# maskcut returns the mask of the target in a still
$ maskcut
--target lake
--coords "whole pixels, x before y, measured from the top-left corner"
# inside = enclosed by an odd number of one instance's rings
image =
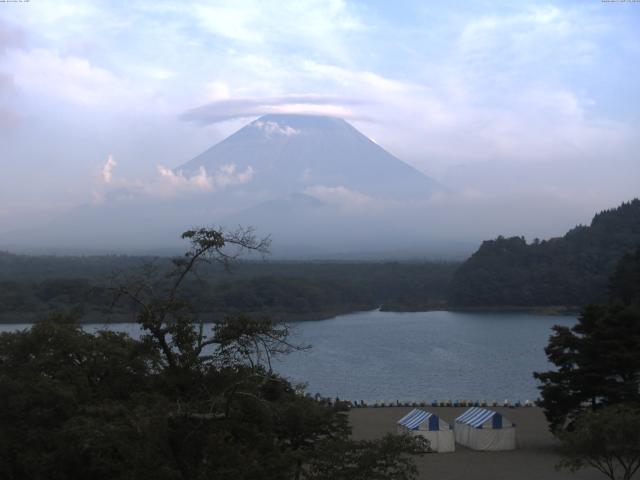
[[[544,352],[553,324],[570,326],[576,323],[575,317],[512,313],[468,313],[440,311],[405,313],[372,311],[339,316],[329,320],[293,324],[293,340],[313,345],[311,351],[291,354],[273,367],[293,380],[307,380],[309,392],[318,392],[326,396],[365,401],[466,399],[475,400],[532,400],[539,397],[532,371],[550,369]]]
[[[293,343],[313,345],[310,351],[292,353],[275,361],[274,369],[296,382],[307,382],[309,392],[343,399],[373,401],[458,399],[500,401],[533,400],[539,395],[531,372],[550,368],[543,350],[547,343],[553,324],[572,326],[576,321],[575,317],[514,313],[490,313],[434,311],[406,313],[371,311],[338,316],[328,320],[290,323]],[[110,328],[126,331],[136,337],[140,332],[137,324],[112,324]],[[0,325],[0,330],[14,330],[25,325]],[[95,329],[103,326],[92,325],[86,328]]]

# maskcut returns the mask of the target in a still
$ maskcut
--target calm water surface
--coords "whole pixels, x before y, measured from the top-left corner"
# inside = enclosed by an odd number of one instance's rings
[[[434,312],[400,313],[375,311],[340,316],[327,321],[293,323],[293,339],[314,346],[309,352],[291,354],[276,364],[276,369],[293,380],[307,381],[309,391],[346,399],[368,401],[458,399],[513,401],[538,398],[538,391],[531,372],[550,368],[544,352],[553,324],[570,325],[576,323],[576,318],[516,313],[480,313]]]
[[[343,399],[372,401],[461,399],[511,401],[537,398],[539,394],[531,372],[550,368],[543,351],[554,324],[569,326],[575,324],[576,318],[517,313],[487,313],[431,312],[401,313],[372,311],[339,316],[329,320],[309,322],[292,322],[292,342],[313,345],[310,351],[293,353],[274,362],[275,369],[295,382],[307,382],[310,392]],[[118,324],[108,326],[138,336],[140,328],[135,324]],[[0,330],[14,330],[25,326],[0,325]],[[91,325],[87,329],[97,329],[105,326]]]

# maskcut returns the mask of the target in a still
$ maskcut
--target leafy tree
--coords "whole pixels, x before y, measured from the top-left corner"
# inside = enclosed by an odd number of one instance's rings
[[[596,469],[612,480],[630,480],[640,467],[640,409],[620,405],[606,407],[596,411],[588,411],[576,421],[573,430],[562,432],[559,436],[563,445],[563,457],[558,467],[574,471],[590,466]]]
[[[141,424],[153,413],[144,410],[144,405],[153,406],[155,402],[135,398],[155,388],[154,374],[160,361],[157,353],[123,334],[105,331],[92,335],[83,331],[75,324],[63,324],[58,317],[21,332],[0,334],[0,477],[10,479],[79,478],[84,476],[99,478],[121,478],[118,472],[130,467],[142,467],[145,456],[152,455],[159,438],[152,431],[157,424]],[[126,461],[125,455],[137,455],[142,460],[134,465]],[[132,443],[138,450],[130,450]]]
[[[429,448],[429,441],[421,437],[398,436],[388,435],[379,441],[350,441],[324,442],[319,446],[307,468],[306,478],[313,480],[329,479],[336,480],[385,480],[390,479],[409,480],[415,477],[418,472],[416,466],[407,454],[421,455]]]
[[[611,281],[611,301],[605,305],[589,305],[583,311],[577,324],[572,328],[556,326],[545,350],[550,361],[557,366],[557,370],[533,374],[542,383],[540,387],[542,399],[541,404],[553,430],[558,431],[568,426],[586,410],[604,405],[626,403],[640,405],[640,305],[636,300],[640,291],[640,276],[628,274],[640,270],[640,254],[623,256]]]
[[[406,455],[418,452],[418,442],[398,436],[375,442],[355,442],[349,439],[350,430],[344,403],[312,400],[300,389],[274,373],[270,368],[271,357],[300,347],[287,342],[287,329],[264,318],[233,317],[215,325],[209,332],[181,293],[186,281],[205,262],[218,262],[227,266],[243,251],[267,252],[268,239],[258,240],[249,229],[229,233],[221,230],[197,229],[182,234],[192,245],[184,257],[176,258],[163,283],[150,267],[144,276],[134,275],[110,287],[120,299],[137,306],[137,319],[145,334],[137,341],[124,334],[105,331],[90,335],[68,317],[58,316],[24,331],[0,334],[0,476],[9,480],[89,478],[96,479],[320,479],[343,478],[357,466],[360,478],[385,478],[402,480],[416,477],[416,468]]]

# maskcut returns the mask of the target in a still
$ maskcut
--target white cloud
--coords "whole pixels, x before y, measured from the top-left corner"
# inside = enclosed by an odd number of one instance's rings
[[[309,73],[320,77],[333,79],[334,82],[348,87],[359,86],[366,88],[372,88],[378,91],[383,91],[388,93],[401,92],[406,92],[411,89],[411,84],[391,79],[371,71],[350,69],[334,65],[319,63],[314,61],[306,60],[302,62],[302,69]]]
[[[113,179],[113,170],[117,164],[113,159],[112,155],[109,155],[107,161],[104,165],[102,169],[102,179],[105,184],[111,184]]]
[[[525,72],[533,77],[553,75],[553,67],[550,71],[529,69],[536,65],[549,67],[554,64],[565,70],[570,65],[584,64],[591,61],[597,48],[592,39],[603,30],[603,26],[597,19],[598,15],[589,15],[587,10],[579,8],[535,5],[537,6],[524,6],[515,13],[498,15],[484,15],[467,23],[457,40],[458,60],[464,60],[467,66],[491,69],[499,75],[512,75]]]
[[[100,170],[100,180],[91,193],[95,203],[103,203],[107,197],[109,192],[118,192],[118,196],[132,197],[138,195],[163,196],[175,196],[188,193],[199,193],[211,192],[248,183],[253,178],[255,171],[252,166],[247,166],[245,170],[239,172],[235,164],[224,164],[216,171],[209,173],[202,165],[195,174],[188,175],[181,171],[176,171],[158,164],[156,168],[158,176],[149,180],[135,180],[114,176],[114,170],[117,163],[110,154],[107,160]]]
[[[268,136],[277,135],[289,137],[300,134],[300,130],[287,125],[281,126],[278,122],[274,121],[268,121],[256,120],[251,124],[255,127],[265,132]]]
[[[162,179],[170,188],[170,190],[198,190],[209,191],[213,190],[214,185],[213,178],[208,175],[204,167],[200,167],[197,174],[188,177],[183,175],[182,172],[174,173],[172,170],[162,166],[158,166],[157,169]],[[149,190],[153,190],[152,186]],[[160,185],[165,186],[165,184]]]
[[[200,23],[204,28],[211,32],[228,38],[234,40],[238,40],[248,42],[261,42],[264,38],[261,32],[253,26],[260,18],[260,11],[256,8],[235,8],[228,6],[197,5],[193,10]]]
[[[570,15],[554,6],[535,6],[526,7],[518,13],[502,15],[486,15],[468,22],[464,28],[459,38],[459,45],[463,51],[474,52],[499,47],[498,42],[502,43],[501,48],[522,47],[524,42],[528,43],[528,38],[535,36],[548,35],[552,34],[564,36],[570,33],[573,27]]]
[[[212,82],[208,82],[205,86],[205,97],[206,101],[216,101],[229,99],[231,96],[230,87],[226,82],[222,81],[214,81]]]
[[[208,192],[248,183],[252,178],[255,172],[252,166],[248,166],[244,171],[237,171],[237,166],[234,164],[225,164],[216,171],[209,174],[202,165],[196,174],[187,176],[181,171],[176,172],[163,166],[158,166],[158,172],[161,178],[160,181],[146,185],[144,189],[146,193],[157,194],[172,195],[192,191]]]
[[[113,187],[116,183],[119,187],[128,182],[114,178],[114,170],[117,165],[117,163],[110,153],[106,161],[99,170],[96,176],[98,177],[98,181],[94,183],[91,193],[92,201],[97,204],[103,203],[105,199],[105,195],[109,188]]]
[[[176,72],[159,66],[148,65],[146,66],[142,66],[138,69],[143,77],[149,80],[165,81],[172,78],[176,76]]]
[[[74,56],[63,56],[53,51],[44,49],[37,49],[28,51],[13,49],[7,52],[1,68],[8,70],[13,74],[15,85],[29,94],[35,93],[46,96],[53,96],[83,105],[108,105],[116,99],[123,101],[131,98],[124,83],[109,71],[91,64],[90,60]]]
[[[268,49],[281,43],[304,46],[330,58],[344,60],[349,59],[349,50],[345,34],[365,30],[364,23],[354,10],[353,6],[343,0],[299,0],[295,2],[286,2],[262,0],[236,0],[231,8],[228,3],[218,2],[197,5],[189,11],[205,31],[225,38],[231,41],[255,48]]]
[[[243,172],[236,172],[237,165],[233,164],[225,164],[219,168],[219,170],[213,174],[212,178],[215,185],[222,187],[245,184],[250,181],[255,173],[255,171],[252,166],[248,166]]]

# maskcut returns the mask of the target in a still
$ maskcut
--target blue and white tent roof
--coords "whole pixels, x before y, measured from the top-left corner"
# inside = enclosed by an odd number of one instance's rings
[[[469,425],[475,428],[481,428],[488,420],[492,420],[491,428],[498,429],[503,427],[503,418],[500,413],[490,410],[477,407],[472,407],[454,420],[458,423],[461,423]],[[506,422],[505,426],[511,426],[510,422]]]
[[[440,421],[437,415],[431,413],[420,409],[414,409],[399,420],[397,423],[409,429],[414,430],[418,429],[423,423],[428,422],[428,430],[434,431],[440,430]]]

